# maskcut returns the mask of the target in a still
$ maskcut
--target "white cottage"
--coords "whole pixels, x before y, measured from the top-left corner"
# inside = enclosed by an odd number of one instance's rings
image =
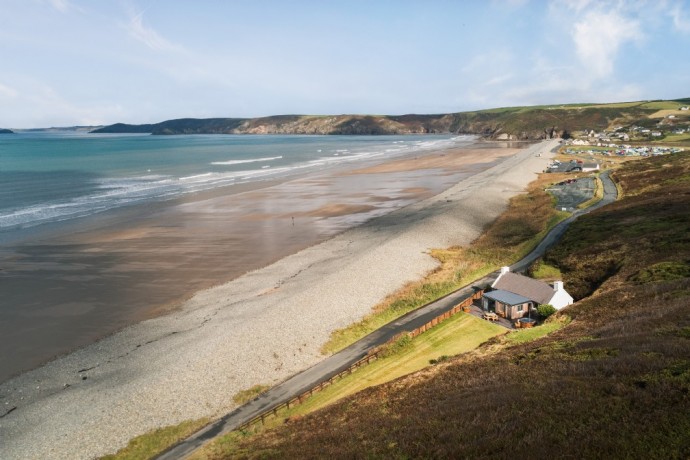
[[[573,303],[573,299],[564,288],[563,281],[556,281],[551,285],[544,282],[515,273],[510,272],[510,267],[502,267],[499,275],[492,285],[493,289],[514,294],[518,297],[510,299],[516,302],[520,299],[527,308],[529,308],[524,301],[530,301],[535,306],[539,304],[549,304],[558,309],[562,308]],[[486,309],[490,309],[491,298],[482,304]]]

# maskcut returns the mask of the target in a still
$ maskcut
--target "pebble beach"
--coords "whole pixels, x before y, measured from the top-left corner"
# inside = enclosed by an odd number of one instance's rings
[[[233,394],[257,384],[273,385],[323,359],[320,350],[332,331],[360,320],[380,301],[409,281],[418,280],[437,265],[428,250],[471,243],[505,208],[509,199],[522,191],[547,164],[558,141],[551,140],[528,146],[496,160],[491,167],[468,177],[439,194],[375,218],[319,244],[307,248],[223,284],[198,292],[175,311],[128,327],[119,332],[0,385],[0,459],[89,459],[115,452],[135,436],[159,427],[176,424],[185,420],[221,416],[234,408]],[[400,163],[397,168],[410,168],[410,161]]]

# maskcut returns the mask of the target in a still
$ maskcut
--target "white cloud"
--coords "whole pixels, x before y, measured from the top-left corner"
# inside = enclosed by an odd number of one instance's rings
[[[0,99],[3,98],[9,99],[12,98],[16,98],[19,94],[14,88],[4,85],[0,82]]]
[[[690,33],[690,17],[688,17],[682,9],[680,4],[676,4],[673,8],[669,10],[669,14],[673,21],[674,27],[678,30],[685,33]]]
[[[105,101],[94,101],[84,102],[66,98],[50,84],[27,75],[15,75],[11,85],[0,84],[0,100],[3,109],[0,113],[0,127],[7,128],[33,128],[55,126],[86,125],[96,125],[108,123],[132,114],[126,114],[121,105]]]
[[[497,85],[502,84],[510,80],[514,77],[511,73],[501,75],[491,78],[484,83],[485,86],[493,86]]]
[[[553,3],[552,6],[560,7],[564,7],[568,9],[573,10],[577,13],[579,13],[586,8],[592,4],[592,0],[562,0]]]
[[[612,74],[614,67],[614,61],[621,46],[626,42],[642,38],[641,28],[639,22],[625,17],[616,11],[610,11],[606,12],[599,10],[586,13],[583,18],[573,25],[572,37],[575,43],[577,56],[586,67],[593,78],[603,78]]]
[[[76,6],[69,0],[42,0],[43,2],[48,4],[54,9],[61,13],[64,13],[70,10],[75,10],[83,13],[83,10],[77,6]]]
[[[492,0],[491,3],[494,8],[504,9],[502,8],[515,9],[520,8],[526,5],[529,0]]]
[[[125,28],[131,37],[143,43],[148,47],[157,51],[178,51],[182,49],[179,46],[172,43],[159,34],[156,30],[145,25],[143,21],[144,12],[135,13],[131,9],[128,16],[130,16],[129,21],[125,24]]]
[[[55,9],[61,12],[64,12],[68,10],[70,6],[70,3],[66,0],[48,0],[48,3]]]

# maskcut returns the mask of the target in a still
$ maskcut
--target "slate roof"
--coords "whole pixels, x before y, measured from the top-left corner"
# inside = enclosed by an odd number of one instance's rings
[[[522,304],[532,301],[530,299],[515,293],[503,290],[494,290],[484,294],[484,297],[489,298],[510,306]]]
[[[555,290],[547,283],[514,273],[509,272],[503,274],[496,280],[492,286],[495,289],[508,291],[527,298],[540,304],[544,304],[549,303],[555,294]]]

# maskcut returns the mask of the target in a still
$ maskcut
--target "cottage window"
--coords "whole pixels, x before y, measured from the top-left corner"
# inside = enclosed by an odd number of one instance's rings
[[[518,307],[518,310],[516,311],[521,312],[524,310],[524,304],[520,304]]]

